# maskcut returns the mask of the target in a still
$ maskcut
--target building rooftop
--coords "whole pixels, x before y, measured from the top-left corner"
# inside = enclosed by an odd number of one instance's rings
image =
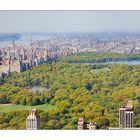
[[[31,116],[35,116],[36,110],[36,108],[31,108],[29,112],[29,113]]]
[[[133,109],[134,107],[133,101],[131,100],[130,99],[127,103],[126,108],[129,109]]]

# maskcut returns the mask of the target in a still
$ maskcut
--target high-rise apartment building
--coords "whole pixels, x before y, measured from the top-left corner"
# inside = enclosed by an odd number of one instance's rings
[[[119,124],[120,128],[125,128],[125,117],[126,113],[125,115],[126,108],[125,107],[121,107],[119,110]]]
[[[134,108],[133,101],[129,100],[131,101],[128,101],[126,106],[121,107],[119,110],[119,127],[122,128],[133,128],[133,125],[134,121],[133,123],[134,117],[133,119],[134,112]]]
[[[38,114],[36,113],[36,109],[30,109],[29,114],[28,118],[27,116],[26,125],[26,129],[29,130],[35,130],[40,129],[40,118]]]

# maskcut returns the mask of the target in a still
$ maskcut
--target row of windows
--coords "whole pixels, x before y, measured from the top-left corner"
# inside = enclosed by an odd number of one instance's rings
[[[27,119],[27,121],[37,121],[37,119]]]

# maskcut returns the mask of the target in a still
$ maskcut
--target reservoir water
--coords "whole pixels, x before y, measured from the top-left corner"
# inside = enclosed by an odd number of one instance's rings
[[[115,61],[105,62],[100,62],[96,63],[92,62],[88,63],[90,62],[79,62],[77,63],[73,62],[76,64],[121,64],[134,65],[140,65],[140,60],[133,60],[127,61],[129,60],[124,61],[123,60],[119,61]]]
[[[103,62],[100,64],[121,64],[134,65],[140,65],[140,60],[132,60],[130,61],[124,61],[110,62]]]
[[[33,87],[28,89],[31,91],[35,91],[33,92],[40,91],[38,92],[46,91],[50,90],[44,87],[36,86]]]

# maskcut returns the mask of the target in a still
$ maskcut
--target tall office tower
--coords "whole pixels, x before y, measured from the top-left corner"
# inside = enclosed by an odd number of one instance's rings
[[[82,117],[80,117],[78,123],[77,129],[79,130],[83,130],[84,128],[84,118]]]
[[[24,60],[26,59],[25,49],[22,49],[21,52],[21,59]]]
[[[10,74],[11,70],[11,63],[12,59],[10,55],[9,57],[9,61],[8,66],[8,71]]]
[[[0,65],[2,65],[3,61],[2,55],[2,51],[0,49]]]
[[[28,118],[27,116],[26,125],[26,129],[29,130],[35,130],[40,129],[40,118],[38,114],[37,116],[36,109],[30,109],[29,114]]]
[[[13,40],[12,45],[13,43],[13,47],[17,46],[15,44],[15,40]]]
[[[32,59],[33,61],[36,57],[36,49],[32,49]]]
[[[129,100],[131,101],[128,101],[126,107],[121,107],[119,110],[119,124],[120,128],[132,128],[133,127],[133,123],[134,117],[133,119],[134,112],[134,108],[133,101]]]

